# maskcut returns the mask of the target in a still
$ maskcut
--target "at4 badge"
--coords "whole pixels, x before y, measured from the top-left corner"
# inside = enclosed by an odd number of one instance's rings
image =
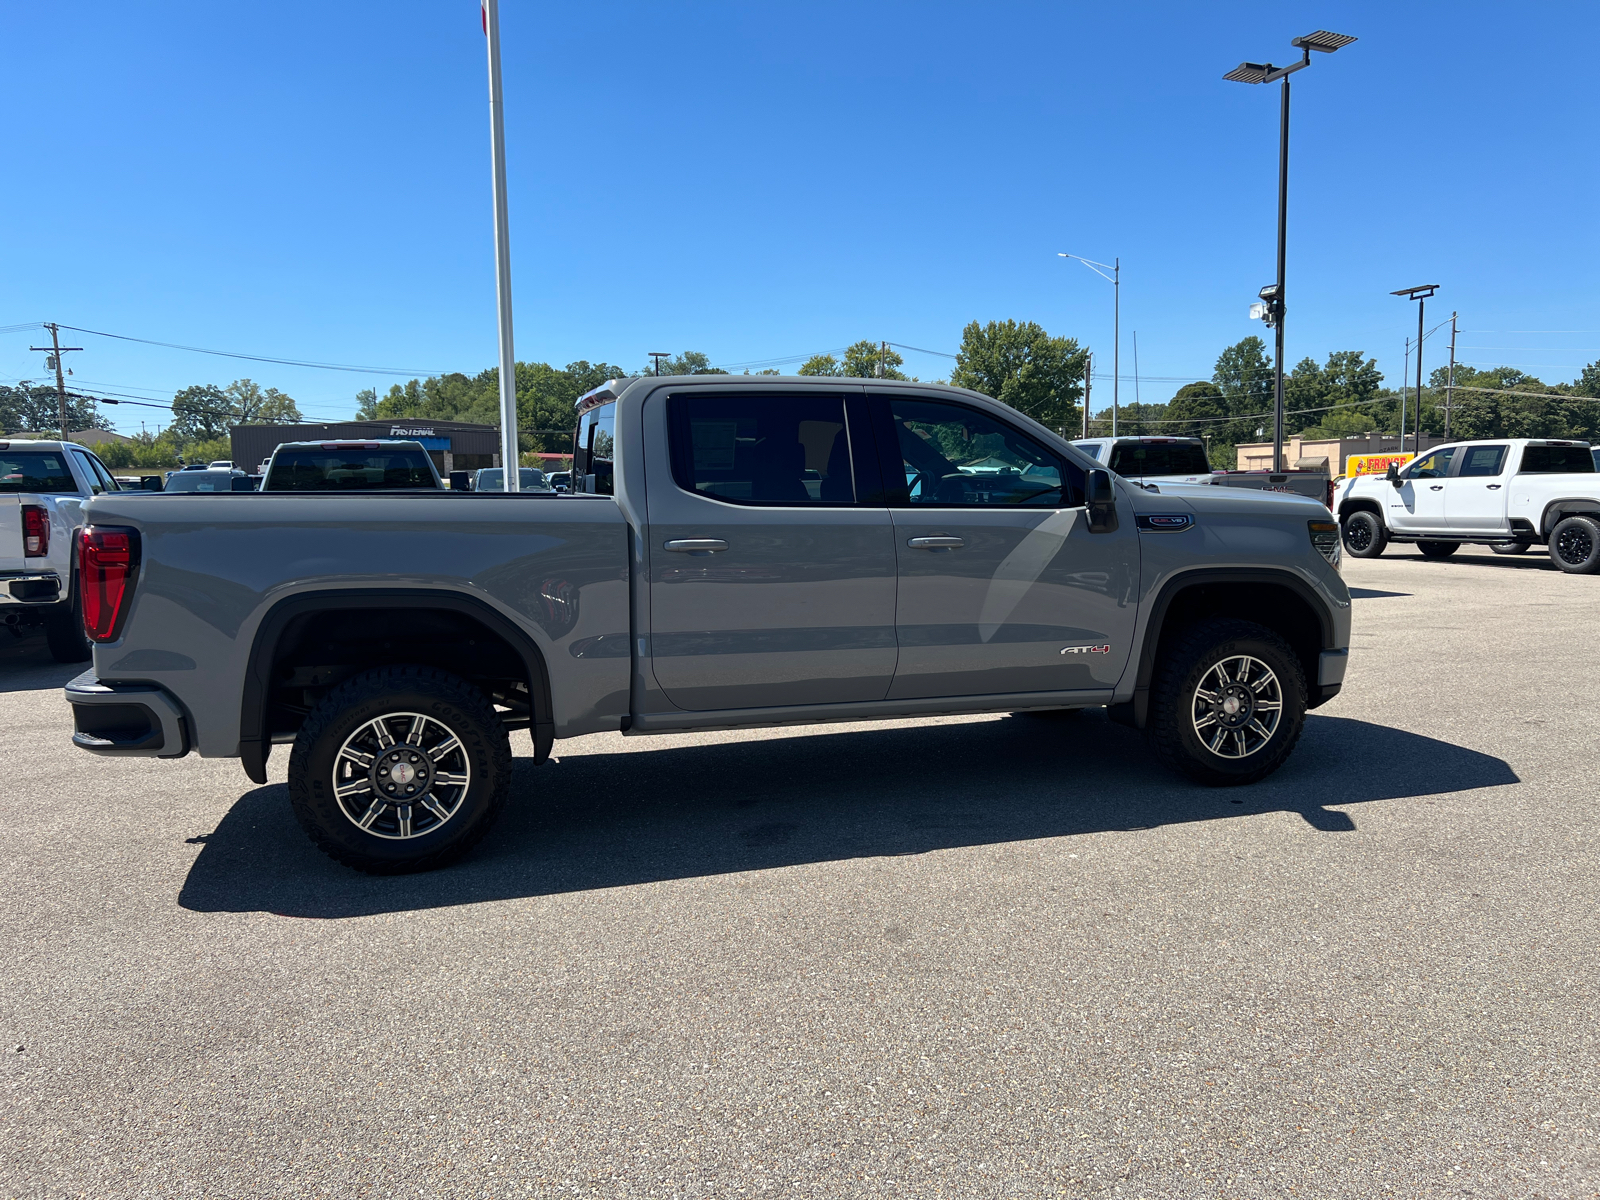
[[[1071,646],[1065,647],[1060,651],[1060,655],[1075,654],[1105,654],[1111,651],[1111,645],[1085,645],[1083,646]]]

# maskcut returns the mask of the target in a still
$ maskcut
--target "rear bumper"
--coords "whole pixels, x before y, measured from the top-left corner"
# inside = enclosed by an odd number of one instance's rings
[[[0,607],[11,606],[27,606],[31,607],[55,603],[64,598],[60,575],[52,571],[0,575]]]
[[[69,681],[63,692],[73,709],[75,728],[71,741],[80,748],[102,756],[179,758],[190,750],[186,719],[176,701],[156,684],[102,683],[89,671]]]

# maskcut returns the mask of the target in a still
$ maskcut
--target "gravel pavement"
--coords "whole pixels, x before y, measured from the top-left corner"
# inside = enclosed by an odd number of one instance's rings
[[[1403,548],[1346,568],[1357,600],[1350,676],[1344,694],[1310,716],[1302,746],[1278,776],[1247,790],[1201,790],[1161,772],[1137,735],[1093,713],[1077,718],[979,717],[650,738],[600,735],[565,743],[538,769],[520,733],[513,808],[487,844],[460,866],[425,876],[373,880],[317,854],[292,821],[278,748],[269,786],[252,786],[234,761],[101,761],[71,748],[62,668],[33,640],[0,648],[0,735],[13,780],[0,796],[6,867],[0,883],[0,1061],[4,1090],[0,1197],[725,1197],[1592,1197],[1600,1195],[1595,730],[1600,674],[1589,652],[1600,579],[1558,574],[1542,553],[1503,559],[1475,549],[1436,563]]]

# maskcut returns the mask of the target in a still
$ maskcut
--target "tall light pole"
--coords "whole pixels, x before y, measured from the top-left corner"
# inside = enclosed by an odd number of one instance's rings
[[[483,26],[487,41],[491,130],[499,353],[499,383],[501,418],[501,451],[504,483],[506,492],[520,492],[520,455],[518,450],[515,365],[513,338],[509,237],[498,0],[481,0]]]
[[[1057,256],[1078,261],[1088,267],[1103,278],[1113,283],[1114,291],[1114,352],[1112,420],[1111,437],[1117,436],[1120,363],[1120,257],[1114,258],[1114,263],[1109,265],[1062,252]],[[1086,394],[1086,418],[1087,414],[1087,398]]]
[[[1283,472],[1284,401],[1284,324],[1286,269],[1286,221],[1288,168],[1287,163],[1290,102],[1289,75],[1310,65],[1311,50],[1330,54],[1358,39],[1321,30],[1292,40],[1291,46],[1302,51],[1302,61],[1278,68],[1270,64],[1242,63],[1224,76],[1224,80],[1255,84],[1281,81],[1280,149],[1278,200],[1277,283],[1261,290],[1260,297],[1266,304],[1263,314],[1275,331],[1274,389],[1274,471]]]
[[[1425,300],[1433,295],[1440,285],[1434,284],[1401,289],[1390,294],[1418,301],[1418,337],[1415,345],[1416,367],[1414,453],[1420,456],[1422,382],[1423,378],[1422,347],[1424,336],[1424,320]],[[1400,449],[1404,450],[1402,429],[1402,443]]]

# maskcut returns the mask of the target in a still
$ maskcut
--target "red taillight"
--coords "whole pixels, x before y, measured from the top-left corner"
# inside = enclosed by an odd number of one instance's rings
[[[25,558],[44,557],[48,555],[50,530],[49,514],[41,505],[22,505],[21,514]]]
[[[138,569],[140,544],[138,532],[129,528],[91,526],[84,527],[80,540],[79,583],[85,632],[90,639],[97,642],[112,641],[117,636],[131,596],[134,577]]]

